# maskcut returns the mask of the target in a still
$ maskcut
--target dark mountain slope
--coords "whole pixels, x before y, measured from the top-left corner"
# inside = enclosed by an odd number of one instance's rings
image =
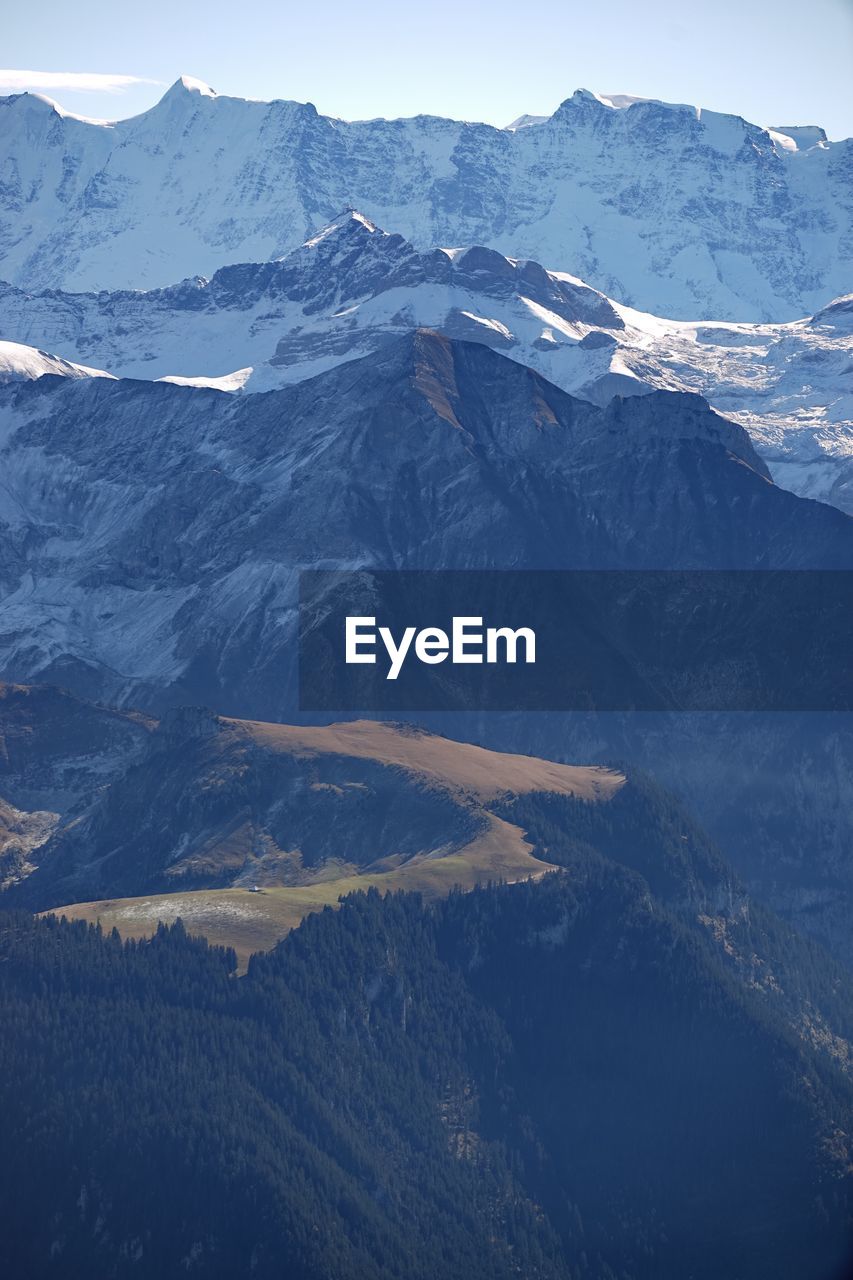
[[[293,707],[293,628],[297,569],[320,565],[426,568],[598,567],[824,568],[853,566],[853,521],[839,513],[773,487],[744,430],[720,418],[696,397],[661,392],[595,409],[485,347],[418,332],[358,361],[286,390],[242,399],[164,384],[46,379],[0,392],[0,422],[6,423],[2,460],[11,501],[0,537],[0,669],[15,679],[56,677],[75,688],[148,703],[203,701],[231,714],[283,719]]]
[[[122,713],[90,703],[54,688],[0,684],[0,888],[6,887],[28,874],[42,857],[40,852],[57,828],[80,814],[93,797],[142,753],[152,724],[137,713]]]
[[[250,1274],[343,1280],[524,1277],[732,1280],[829,1280],[841,1263],[849,1229],[850,1083],[782,1025],[756,994],[735,985],[700,938],[690,938],[633,874],[591,857],[584,869],[541,882],[456,896],[428,912],[415,896],[358,895],[337,911],[312,917],[272,955],[255,961],[243,981],[227,977],[228,959],[174,932],[128,948],[85,929],[6,916],[0,928],[0,1005],[7,1034],[0,1043],[0,1101],[4,1110],[0,1253],[10,1274],[163,1277]]]
[[[298,568],[315,566],[820,568],[853,566],[853,521],[836,511],[792,496],[767,481],[744,432],[713,414],[696,398],[661,393],[597,408],[573,399],[485,347],[419,334],[287,391],[242,399],[163,384],[48,379],[0,391],[0,462],[9,499],[0,516],[0,670],[15,678],[57,679],[78,689],[159,709],[171,703],[204,702],[220,712],[268,720],[292,718],[295,701],[295,616]],[[635,760],[682,793],[749,877],[750,887],[850,958],[850,734],[845,725],[798,728],[789,721],[699,717],[639,722],[531,717],[435,722],[437,728],[501,747],[566,760]]]
[[[433,899],[489,882],[537,879],[561,866],[581,881],[602,858],[643,878],[648,894],[710,951],[739,987],[754,994],[794,1036],[843,1070],[853,1065],[853,986],[848,972],[754,901],[731,865],[683,807],[641,775],[496,753],[403,726],[365,721],[314,728],[225,720],[197,709],[170,714],[149,740],[148,751],[81,813],[33,852],[34,871],[5,894],[5,902],[117,926],[123,936],[152,936],[160,920],[183,919],[189,930],[235,947],[244,965],[252,951],[269,949],[305,916],[355,889],[418,889]]]
[[[53,686],[0,685],[0,790],[8,800],[22,804],[30,800],[59,805],[62,813],[124,769],[145,747],[153,722],[138,713],[117,711],[72,695]]]

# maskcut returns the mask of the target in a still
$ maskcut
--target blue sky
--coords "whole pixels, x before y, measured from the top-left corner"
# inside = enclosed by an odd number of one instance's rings
[[[221,93],[264,99],[278,97],[313,102],[321,112],[351,118],[432,113],[505,124],[523,112],[548,114],[578,87],[680,101],[740,114],[760,124],[822,124],[833,138],[853,136],[853,0],[536,0],[440,1],[415,6],[396,0],[323,0],[318,4],[271,0],[206,0],[149,0],[142,6],[102,2],[43,0],[37,5],[8,5],[3,19],[2,61],[8,70],[0,72],[0,94],[34,86],[79,113],[116,119],[145,109],[183,72],[205,80]]]

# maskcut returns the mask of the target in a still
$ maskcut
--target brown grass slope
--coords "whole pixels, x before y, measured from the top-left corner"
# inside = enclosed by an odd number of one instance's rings
[[[157,838],[171,846],[151,892],[124,892],[52,908],[59,914],[96,922],[130,937],[148,937],[159,924],[181,917],[191,931],[236,948],[241,960],[276,943],[309,912],[336,905],[342,895],[367,888],[420,890],[428,899],[490,881],[514,881],[543,875],[552,868],[535,858],[520,829],[495,816],[490,807],[499,799],[534,791],[576,796],[591,802],[606,802],[624,783],[622,774],[598,767],[568,766],[532,757],[495,752],[405,726],[369,721],[307,727],[210,717],[185,740],[171,726],[151,761],[120,787],[111,804],[130,831],[121,861],[134,857],[134,837],[146,853],[151,848],[133,815],[157,812]],[[114,848],[118,837],[102,814],[94,833],[99,849]]]

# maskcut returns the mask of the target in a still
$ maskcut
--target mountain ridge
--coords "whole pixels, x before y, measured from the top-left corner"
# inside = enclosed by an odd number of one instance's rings
[[[244,398],[163,383],[45,378],[0,388],[0,444],[7,478],[0,505],[0,572],[6,593],[0,611],[0,670],[6,678],[52,680],[110,700],[172,700],[208,702],[227,714],[288,717],[295,657],[292,643],[298,569],[311,567],[442,568],[841,568],[853,562],[853,523],[843,513],[792,496],[772,484],[744,429],[711,412],[699,397],[664,391],[595,408],[489,348],[424,331],[398,338],[378,351],[281,390]]]
[[[646,892],[708,945],[737,981],[759,992],[805,1041],[847,1073],[853,1070],[853,1004],[844,1004],[851,976],[812,946],[813,964],[833,977],[817,985],[804,960],[811,947],[771,917],[685,808],[638,772],[492,751],[408,724],[362,720],[312,726],[238,720],[185,706],[146,726],[143,744],[31,851],[35,867],[26,867],[1,901],[117,929],[124,937],[145,938],[180,918],[190,931],[235,949],[244,969],[253,951],[268,950],[303,919],[354,892],[417,890],[430,902],[489,883],[513,884],[566,873],[577,882],[601,859],[617,864],[646,886]],[[57,717],[72,708],[54,692],[0,688],[0,732],[4,729],[9,698],[13,739],[26,726],[44,737]],[[118,716],[88,709],[100,753],[111,753]],[[20,829],[43,818],[38,811],[17,814]],[[31,760],[25,772],[38,787],[41,776]]]
[[[741,325],[714,321],[673,321],[621,306],[574,277],[479,246],[419,251],[401,236],[383,230],[354,210],[346,211],[297,249],[274,263],[236,264],[218,270],[210,280],[190,279],[161,290],[91,294],[29,293],[0,284],[0,333],[123,376],[153,378],[247,394],[308,378],[375,349],[417,327],[437,328],[452,337],[481,342],[536,370],[567,392],[601,405],[616,395],[643,395],[652,387],[700,393],[721,413],[745,426],[776,479],[791,491],[853,511],[853,396],[850,391],[851,332],[849,298],[838,298],[811,317],[784,325]]]
[[[125,771],[91,794],[87,805],[48,830],[4,901],[116,925],[124,936],[151,936],[160,920],[182,918],[189,929],[235,948],[244,966],[253,951],[269,949],[308,912],[324,909],[352,891],[419,891],[430,900],[480,884],[536,879],[556,869],[527,842],[520,827],[497,812],[512,798],[533,793],[573,796],[588,805],[607,804],[626,782],[624,773],[598,766],[580,766],[491,751],[402,724],[360,721],[314,727],[254,722],[218,717],[200,708],[179,708],[164,717]],[[40,814],[25,811],[18,824],[37,824]]]
[[[396,227],[420,247],[475,242],[563,267],[627,304],[674,316],[702,314],[738,320],[785,320],[814,311],[849,287],[853,142],[819,143],[801,152],[792,139],[729,116],[643,101],[618,109],[584,90],[567,99],[547,121],[512,131],[424,116],[407,121],[344,122],[321,116],[311,104],[245,102],[174,86],[152,110],[130,120],[102,126],[60,115],[48,104],[24,95],[0,100],[6,124],[2,154],[12,178],[4,188],[0,234],[0,274],[22,287],[108,288],[149,286],[212,270],[238,258],[268,260],[298,245],[349,203],[376,222]]]
[[[853,566],[853,524],[841,511],[796,497],[769,482],[744,429],[712,413],[698,397],[662,392],[596,407],[568,395],[486,345],[412,334],[374,353],[282,390],[242,397],[163,383],[47,378],[0,387],[0,449],[5,487],[0,492],[0,671],[5,678],[60,683],[88,696],[159,712],[170,706],[197,702],[238,718],[292,720],[296,703],[296,617],[299,568],[841,568]],[[782,716],[757,728],[750,717],[679,717],[638,723],[635,734],[601,716],[457,717],[450,732],[506,749],[571,760],[636,760],[681,793],[749,873],[750,884],[849,961],[849,765],[853,749],[844,725],[803,733]],[[746,784],[757,761],[763,766],[757,794]],[[817,830],[821,856],[804,857]]]

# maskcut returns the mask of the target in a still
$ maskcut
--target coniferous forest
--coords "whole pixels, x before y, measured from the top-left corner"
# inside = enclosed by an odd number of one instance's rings
[[[851,1237],[851,1177],[846,1135],[853,1110],[853,1084],[833,1046],[853,1029],[853,1000],[843,970],[767,912],[727,907],[728,946],[695,918],[700,897],[738,889],[716,850],[666,796],[642,780],[608,807],[533,795],[507,805],[544,858],[562,868],[537,881],[486,887],[427,905],[418,894],[361,893],[312,916],[238,978],[234,953],[191,937],[180,923],[141,943],[89,925],[8,911],[0,923],[0,1143],[3,1274],[17,1277],[292,1277],[298,1280],[447,1280],[522,1276],[544,1280],[839,1280]]]

